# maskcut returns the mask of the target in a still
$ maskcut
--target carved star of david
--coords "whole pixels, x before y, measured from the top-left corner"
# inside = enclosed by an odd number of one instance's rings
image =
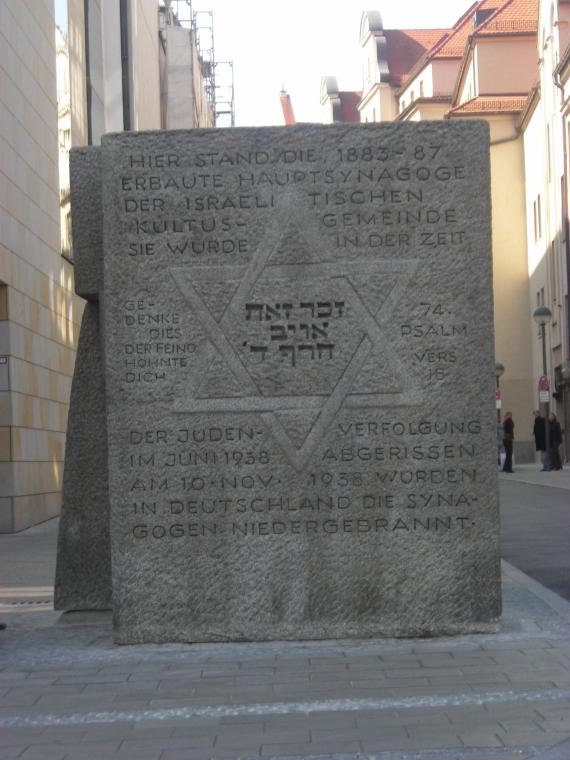
[[[417,397],[411,398],[409,379],[382,328],[388,321],[393,309],[404,293],[419,264],[417,260],[388,260],[376,261],[332,262],[319,236],[312,228],[310,220],[303,224],[302,236],[321,263],[271,265],[270,260],[290,221],[288,217],[277,214],[248,265],[233,266],[229,265],[170,269],[172,277],[199,321],[209,343],[201,358],[208,367],[221,355],[243,390],[243,395],[224,398],[200,397],[199,391],[176,402],[174,411],[182,413],[224,412],[229,413],[257,413],[294,468],[299,472],[305,467],[342,407],[367,408],[390,405],[404,406],[417,403]],[[340,285],[364,332],[344,371],[329,395],[293,396],[262,395],[247,367],[227,336],[235,314],[235,307],[243,308],[255,284],[264,277],[283,280],[300,279],[303,283],[317,278],[327,278]],[[389,360],[390,367],[400,383],[400,391],[383,393],[358,393],[351,390],[370,353],[374,348]],[[351,279],[357,276],[392,275],[397,275],[396,283],[375,314],[365,305]],[[194,285],[204,283],[222,283],[229,281],[239,282],[222,315],[216,318]],[[300,447],[296,447],[276,414],[280,412],[305,411],[316,414],[312,426]]]

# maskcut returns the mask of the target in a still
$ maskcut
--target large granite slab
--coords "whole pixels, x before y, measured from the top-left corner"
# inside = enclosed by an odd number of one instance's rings
[[[55,610],[94,610],[111,608],[111,558],[107,469],[107,448],[104,375],[102,368],[101,338],[99,327],[99,305],[89,301],[85,306],[82,320],[72,386],[68,419],[62,498],[62,506],[59,530],[55,585]]]
[[[74,281],[77,294],[87,299],[80,330],[69,409],[64,475],[55,585],[55,608],[62,610],[111,609],[111,561],[107,472],[107,447],[104,374],[99,325],[99,296],[103,286],[103,224],[100,146],[71,149],[70,156],[70,183],[74,264]]]
[[[500,607],[491,270],[488,130],[484,123],[433,123],[129,133],[105,136],[102,149],[104,228],[104,332],[113,572],[114,637],[118,643],[436,635],[496,630]]]
[[[87,300],[97,301],[103,285],[103,224],[101,174],[101,149],[97,146],[70,149],[70,197],[72,213],[72,226],[75,292]]]

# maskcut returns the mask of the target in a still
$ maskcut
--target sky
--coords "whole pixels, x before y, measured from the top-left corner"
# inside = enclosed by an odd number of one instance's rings
[[[469,0],[379,0],[363,7],[350,0],[212,0],[192,0],[193,11],[210,10],[214,13],[215,60],[234,60],[236,126],[283,125],[279,96],[282,86],[290,93],[297,121],[322,121],[319,101],[321,76],[336,75],[341,90],[361,90],[361,50],[359,46],[359,27],[363,10],[379,10],[386,28],[438,28],[451,26],[473,2]]]

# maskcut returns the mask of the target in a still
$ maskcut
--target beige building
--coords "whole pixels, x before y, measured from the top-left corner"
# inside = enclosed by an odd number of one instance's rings
[[[73,294],[73,268],[60,252],[60,203],[58,173],[58,117],[56,93],[56,61],[53,0],[1,0],[0,58],[2,70],[0,170],[2,174],[0,199],[0,414],[0,531],[15,531],[58,514],[62,475],[67,409],[81,310],[80,300]]]
[[[568,146],[570,123],[570,2],[539,0],[538,65],[537,84],[529,96],[521,125],[524,138],[526,182],[526,212],[528,235],[528,271],[530,294],[530,309],[528,317],[531,325],[534,397],[539,397],[536,380],[543,372],[542,330],[532,321],[532,312],[539,307],[547,307],[553,315],[544,330],[547,374],[551,384],[549,406],[557,415],[566,432],[564,445],[566,458],[570,458],[570,339],[568,292],[569,253],[568,206],[569,181]]]
[[[69,148],[98,143],[105,132],[213,125],[214,109],[208,97],[208,81],[213,88],[213,59],[206,62],[197,47],[195,28],[183,29],[172,13],[167,22],[157,0],[55,0],[39,0],[0,0],[1,27],[0,66],[2,70],[0,153],[0,279],[0,532],[18,531],[59,514],[69,396],[84,301],[74,294],[69,193]],[[161,102],[161,63],[168,82]]]

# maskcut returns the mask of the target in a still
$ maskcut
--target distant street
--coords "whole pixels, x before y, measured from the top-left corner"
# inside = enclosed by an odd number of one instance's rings
[[[570,490],[509,480],[502,476],[500,484],[502,531],[502,557],[516,567],[561,596],[570,601]],[[553,473],[540,473],[546,483]]]

